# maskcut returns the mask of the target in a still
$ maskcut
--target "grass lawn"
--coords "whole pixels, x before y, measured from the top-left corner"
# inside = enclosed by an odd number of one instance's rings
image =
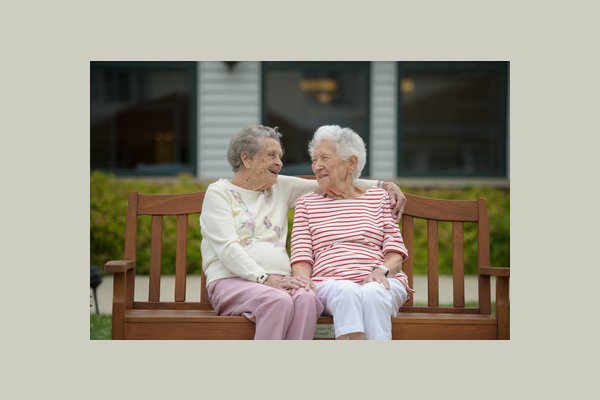
[[[111,315],[107,314],[90,314],[90,340],[111,340]],[[477,302],[467,302],[465,307],[477,307]],[[495,313],[495,303],[492,303],[492,313]],[[421,306],[424,304],[416,304]]]
[[[110,314],[90,314],[90,340],[111,340],[111,333],[112,323]]]

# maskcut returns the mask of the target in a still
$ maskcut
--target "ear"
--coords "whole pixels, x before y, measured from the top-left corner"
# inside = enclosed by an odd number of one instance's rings
[[[356,171],[357,167],[357,157],[355,156],[350,156],[348,159],[348,172],[350,175],[352,174]]]
[[[242,152],[240,156],[240,158],[245,167],[245,168],[249,168],[251,165],[252,158],[249,156],[247,152]]]

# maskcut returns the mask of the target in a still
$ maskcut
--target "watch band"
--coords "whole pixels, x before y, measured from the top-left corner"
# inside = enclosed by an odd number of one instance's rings
[[[389,274],[389,269],[383,264],[381,264],[373,268],[373,272],[376,269],[380,269],[384,271],[386,278]]]
[[[263,284],[265,283],[269,276],[269,274],[267,273],[262,273],[264,274],[259,275],[256,280],[258,284]]]

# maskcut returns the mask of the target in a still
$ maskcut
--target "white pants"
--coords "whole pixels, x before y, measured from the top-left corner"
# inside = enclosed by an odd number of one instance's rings
[[[392,336],[391,318],[397,315],[400,306],[406,302],[408,295],[406,288],[396,279],[389,279],[390,289],[386,289],[381,283],[371,282],[361,285],[351,281],[341,280],[329,280],[316,283],[316,295],[325,307],[325,312],[334,318],[334,329],[336,337],[355,332],[363,332],[367,340],[390,340]]]

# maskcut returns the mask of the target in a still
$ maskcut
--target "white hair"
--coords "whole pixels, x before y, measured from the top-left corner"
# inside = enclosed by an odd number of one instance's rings
[[[337,125],[326,125],[318,128],[308,146],[309,154],[311,158],[314,156],[314,148],[319,141],[324,140],[328,140],[334,143],[338,154],[342,160],[346,160],[352,156],[356,156],[357,160],[357,167],[352,176],[353,180],[358,179],[366,163],[366,145],[360,136],[350,128],[342,128]]]

